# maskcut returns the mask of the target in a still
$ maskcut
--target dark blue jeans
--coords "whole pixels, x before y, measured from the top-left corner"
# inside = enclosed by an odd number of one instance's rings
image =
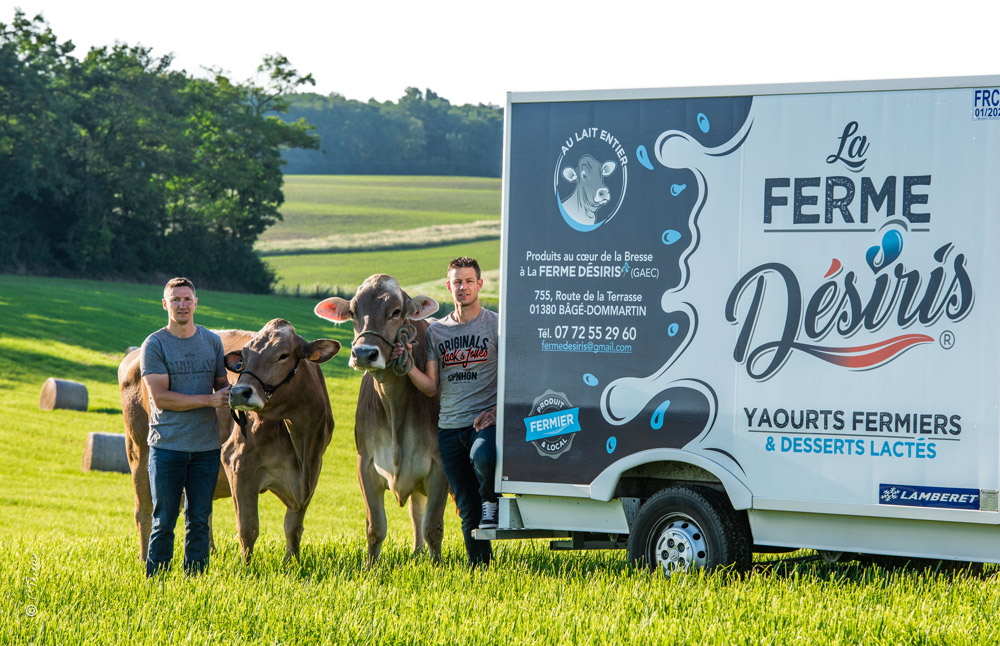
[[[185,496],[184,570],[188,573],[201,573],[208,566],[210,538],[209,518],[220,465],[220,450],[189,452],[150,447],[148,469],[153,506],[152,523],[146,566],[146,577],[153,576],[157,571],[169,569],[173,557],[174,535],[183,490]]]
[[[448,429],[439,428],[438,436],[439,448],[446,476],[456,501],[462,523],[462,530],[470,565],[474,566],[489,564],[492,554],[490,541],[476,540],[472,537],[472,530],[478,527],[481,516],[483,501],[497,502],[498,497],[494,490],[494,478],[496,463],[496,426],[490,426],[478,431],[471,427]]]

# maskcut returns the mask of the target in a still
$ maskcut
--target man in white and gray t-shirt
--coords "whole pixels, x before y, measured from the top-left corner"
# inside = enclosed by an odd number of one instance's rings
[[[424,373],[414,366],[408,374],[414,385],[430,398],[440,392],[440,404],[438,442],[444,468],[459,510],[467,553],[471,566],[488,565],[492,555],[490,542],[472,539],[472,530],[478,527],[484,529],[497,527],[498,498],[495,492],[498,343],[498,314],[480,307],[478,295],[483,283],[477,260],[461,256],[450,263],[447,276],[456,311],[431,325],[425,335],[427,358]]]

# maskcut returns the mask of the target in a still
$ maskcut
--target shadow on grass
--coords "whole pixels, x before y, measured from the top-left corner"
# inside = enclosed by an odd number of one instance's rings
[[[806,555],[754,563],[749,575],[762,575],[771,577],[790,578],[807,577],[819,580],[851,582],[859,584],[886,583],[901,576],[914,577],[942,577],[948,580],[973,579],[987,580],[994,577],[996,572],[981,563],[864,554],[846,555],[836,562],[827,562],[817,555]]]
[[[122,415],[122,408],[95,408],[93,409],[88,409],[88,412],[93,413],[113,415]]]
[[[54,355],[13,348],[5,348],[0,366],[9,378],[16,377],[17,381],[25,382],[36,380],[40,389],[46,378],[52,377],[82,382],[117,383],[117,367],[88,365]]]

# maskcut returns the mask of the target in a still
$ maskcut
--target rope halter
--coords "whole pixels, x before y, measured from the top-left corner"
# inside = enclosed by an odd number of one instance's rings
[[[402,354],[395,359],[387,362],[387,367],[391,367],[395,375],[402,376],[408,373],[414,365],[413,352],[407,348],[407,344],[411,342],[416,336],[417,331],[414,325],[407,320],[399,329],[395,341],[391,341],[379,333],[372,330],[363,330],[355,336],[352,345],[352,350],[361,337],[370,335],[379,338],[387,344],[391,350],[398,341],[402,346]]]

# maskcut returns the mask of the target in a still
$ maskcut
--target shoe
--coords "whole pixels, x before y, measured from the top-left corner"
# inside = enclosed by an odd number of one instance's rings
[[[498,525],[498,502],[494,502],[484,501],[482,504],[482,513],[479,525],[479,529],[496,529]]]

